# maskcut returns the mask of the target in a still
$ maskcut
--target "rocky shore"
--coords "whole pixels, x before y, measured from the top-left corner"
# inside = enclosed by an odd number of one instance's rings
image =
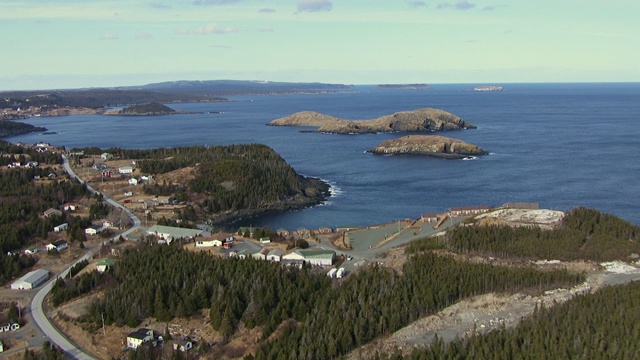
[[[456,139],[442,136],[428,135],[409,135],[398,139],[388,140],[381,143],[369,152],[376,154],[391,155],[421,155],[440,158],[451,159],[462,159],[466,157],[485,155],[488,153],[478,146]]]
[[[250,218],[271,213],[278,213],[293,210],[298,210],[318,205],[324,202],[331,196],[330,185],[324,181],[318,178],[300,176],[303,188],[301,192],[291,197],[277,202],[266,204],[257,208],[243,209],[232,212],[211,214],[206,214],[213,224],[219,224],[232,223],[243,219]]]
[[[315,126],[319,128],[314,131],[319,132],[343,134],[358,134],[392,132],[427,132],[472,129],[477,127],[463,120],[459,117],[443,110],[427,108],[417,110],[400,112],[370,120],[347,120],[311,111],[298,112],[289,116],[271,121],[266,125],[275,126]]]

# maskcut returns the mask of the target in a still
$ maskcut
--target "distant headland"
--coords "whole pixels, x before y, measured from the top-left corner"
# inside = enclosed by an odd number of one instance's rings
[[[433,135],[409,135],[396,139],[388,140],[384,141],[368,152],[376,154],[393,155],[421,155],[440,158],[451,159],[460,159],[489,154],[477,145],[470,144],[460,140],[448,137]]]
[[[298,112],[286,117],[271,121],[266,125],[275,126],[318,126],[317,132],[344,134],[358,134],[392,132],[427,132],[472,129],[476,128],[476,126],[463,120],[459,117],[443,110],[427,108],[417,110],[400,112],[370,120],[359,120],[351,121],[311,111]]]
[[[375,89],[381,89],[402,90],[412,90],[425,89],[429,89],[433,88],[430,85],[426,84],[380,84],[375,87]]]

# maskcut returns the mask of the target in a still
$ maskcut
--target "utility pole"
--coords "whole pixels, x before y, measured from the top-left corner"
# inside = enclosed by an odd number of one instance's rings
[[[105,324],[104,319],[104,315],[105,314],[101,313],[102,323],[103,334],[106,338]]]

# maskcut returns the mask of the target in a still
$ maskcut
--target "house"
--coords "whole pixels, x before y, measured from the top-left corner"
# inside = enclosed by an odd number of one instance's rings
[[[53,228],[53,231],[56,232],[61,232],[67,230],[69,225],[67,224],[69,223],[65,223],[58,225]]]
[[[193,348],[193,343],[189,337],[182,337],[174,342],[173,345],[173,349],[178,351],[185,352],[186,352]]]
[[[75,211],[76,209],[76,204],[74,203],[64,203],[62,206],[64,211]]]
[[[265,260],[267,255],[269,252],[269,250],[267,249],[260,249],[260,250],[256,252],[251,254],[251,257],[258,260]]]
[[[102,177],[106,177],[108,178],[112,177],[113,173],[113,171],[111,170],[103,170],[102,173]]]
[[[22,277],[11,284],[11,289],[18,290],[28,290],[32,289],[36,287],[43,282],[48,279],[49,275],[49,271],[42,269],[37,269],[26,274]]]
[[[276,231],[279,236],[285,237],[289,236],[290,232],[287,229],[281,228]]]
[[[196,241],[196,247],[219,247],[223,244],[221,240],[213,238],[208,238],[204,239],[201,239]]]
[[[96,270],[97,272],[102,273],[113,267],[113,266],[117,262],[113,259],[109,258],[106,258],[101,260],[97,263]]]
[[[104,230],[102,226],[95,225],[91,225],[91,226],[85,229],[85,234],[88,235],[95,235],[100,232]]]
[[[125,196],[129,197],[133,196],[133,193],[130,191],[124,193]]]
[[[488,212],[491,208],[487,206],[473,206],[469,207],[456,207],[449,209],[449,211],[450,215],[454,217],[463,216],[471,216],[480,214]]]
[[[104,161],[108,161],[113,159],[113,155],[109,153],[106,152],[101,154],[101,159]]]
[[[310,265],[325,266],[329,266],[333,264],[335,260],[335,252],[330,250],[296,250],[282,256],[282,260],[297,262],[302,261]]]
[[[56,251],[58,252],[68,248],[68,244],[66,241],[62,240],[58,240],[54,242],[47,245],[46,247],[48,251]]]
[[[322,227],[317,230],[318,235],[319,234],[329,234],[333,233],[333,230],[331,228],[327,227]]]
[[[128,180],[129,185],[133,185],[134,186],[138,185],[138,179],[134,178],[132,178]]]
[[[421,219],[420,220],[424,223],[438,222],[438,218],[437,214],[430,213],[426,213],[421,215]]]
[[[127,347],[132,349],[136,349],[142,344],[153,340],[154,338],[153,330],[148,329],[144,328],[141,328],[136,331],[128,334],[127,339]]]
[[[133,167],[131,166],[123,166],[119,167],[119,173],[122,174],[132,174],[133,172]]]
[[[269,237],[263,237],[261,238],[260,239],[260,243],[263,244],[270,243],[271,241]]]
[[[45,217],[60,216],[64,213],[58,209],[50,208],[46,210],[45,210],[43,214]]]
[[[144,182],[148,182],[153,179],[153,176],[151,175],[142,175],[140,178],[140,180]]]
[[[104,164],[100,163],[98,164],[94,164],[93,167],[95,170],[107,170],[108,168],[108,166]]]
[[[354,230],[359,228],[358,226],[354,226],[342,225],[344,226],[339,226],[336,228],[336,232],[347,232],[351,230]]]
[[[29,248],[24,251],[25,255],[33,255],[38,252],[38,249],[36,248]]]
[[[302,227],[298,229],[297,228],[297,232],[298,236],[305,238],[305,237],[309,237],[311,234],[310,230],[307,229],[303,227]]]
[[[168,226],[158,225],[154,225],[147,230],[147,234],[156,236],[160,240],[164,241],[168,244],[172,242],[173,240],[182,238],[185,239],[192,239],[202,234],[203,230],[197,229],[181,228]]]
[[[266,259],[269,261],[280,262],[284,253],[282,250],[278,249],[273,249],[275,250],[272,250],[267,254]]]

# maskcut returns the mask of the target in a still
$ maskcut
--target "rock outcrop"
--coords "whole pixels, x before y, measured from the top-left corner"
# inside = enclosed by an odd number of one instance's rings
[[[488,153],[478,146],[456,139],[442,136],[428,135],[411,135],[392,140],[387,140],[381,143],[369,152],[377,154],[389,154],[398,155],[402,154],[421,155],[450,159],[461,159],[472,156],[486,155]]]
[[[377,133],[384,132],[426,132],[471,129],[477,127],[452,114],[442,110],[429,108],[400,112],[370,120],[359,120],[351,121],[311,111],[298,112],[289,116],[271,121],[266,125],[279,126],[317,126],[316,132],[347,134]]]

